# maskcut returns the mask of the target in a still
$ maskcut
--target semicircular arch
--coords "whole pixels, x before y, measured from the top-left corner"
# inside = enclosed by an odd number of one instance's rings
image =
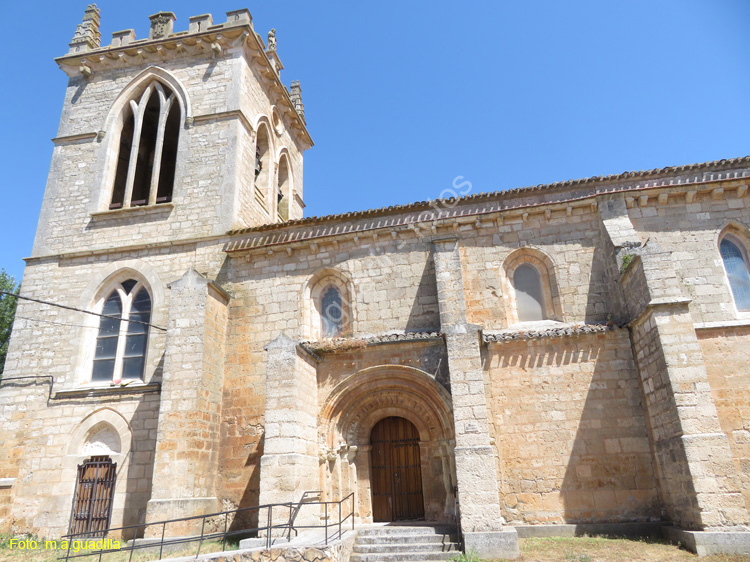
[[[373,426],[384,417],[393,416],[403,417],[415,425],[422,441],[434,441],[452,439],[454,435],[451,411],[451,398],[447,391],[427,373],[412,367],[392,365],[385,365],[362,369],[339,383],[324,402],[320,410],[321,427],[325,428],[329,447],[341,439],[352,445],[369,444],[369,433]]]

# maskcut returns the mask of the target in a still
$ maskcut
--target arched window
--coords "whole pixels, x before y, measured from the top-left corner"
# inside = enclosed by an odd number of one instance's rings
[[[180,123],[180,106],[173,91],[159,81],[153,81],[144,90],[138,101],[132,100],[123,108],[116,169],[110,209],[148,205],[171,201],[175,175],[177,151]]]
[[[255,194],[256,198],[268,212],[271,208],[268,198],[269,184],[269,180],[272,171],[271,160],[271,150],[269,136],[267,127],[263,124],[258,126],[256,145],[255,162]]]
[[[286,155],[282,155],[279,164],[277,186],[277,211],[279,220],[284,221],[289,220],[290,176],[288,161]]]
[[[117,380],[137,380],[143,378],[148,337],[148,326],[151,316],[151,298],[145,287],[140,282],[130,279],[118,284],[105,299],[101,313],[92,371],[92,381],[99,382]]]
[[[349,272],[331,268],[324,268],[317,271],[302,288],[300,307],[304,316],[302,328],[302,334],[303,338],[313,341],[324,338],[343,337],[351,337],[354,331],[356,314],[353,284]]]
[[[543,290],[540,275],[536,268],[531,265],[526,263],[521,263],[515,270],[513,274],[513,284],[516,295],[516,302],[518,318],[519,322],[532,321],[537,321],[546,319]]]
[[[720,252],[726,273],[736,306],[738,311],[750,311],[750,270],[748,262],[748,258],[743,246],[739,241],[729,237],[724,237],[720,243]]]
[[[545,253],[537,248],[523,247],[511,252],[503,262],[502,269],[504,273],[502,277],[503,293],[501,304],[505,311],[506,326],[510,327],[520,322],[549,321],[564,322],[564,317],[554,261]]]
[[[320,305],[321,333],[323,337],[328,338],[339,336],[343,332],[344,315],[342,299],[340,291],[335,286],[329,286],[322,292]]]

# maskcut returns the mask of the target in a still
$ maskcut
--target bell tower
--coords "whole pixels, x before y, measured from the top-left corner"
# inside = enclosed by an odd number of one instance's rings
[[[288,90],[281,81],[282,66],[273,29],[265,42],[254,29],[251,14],[245,9],[228,12],[225,21],[215,24],[210,13],[190,17],[187,30],[177,31],[177,17],[170,11],[151,15],[148,38],[138,39],[132,29],[114,32],[109,45],[101,46],[99,8],[89,4],[70,44],[69,52],[56,60],[69,79],[33,254],[37,257],[133,246],[144,240],[159,243],[217,237],[234,229],[301,218],[303,209],[303,152],[313,144],[306,128],[300,86],[295,80]]]

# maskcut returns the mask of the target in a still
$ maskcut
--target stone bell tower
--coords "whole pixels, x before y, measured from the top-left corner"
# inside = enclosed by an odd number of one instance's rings
[[[131,245],[145,239],[155,242],[191,240],[221,235],[230,230],[302,217],[303,152],[313,144],[305,125],[299,82],[292,83],[290,92],[281,81],[282,64],[277,52],[275,29],[269,34],[267,46],[253,27],[251,14],[245,9],[228,12],[226,21],[215,24],[210,13],[190,17],[187,30],[175,31],[177,17],[170,11],[151,15],[149,36],[139,40],[132,29],[115,32],[109,45],[100,45],[100,10],[91,4],[76,30],[68,53],[56,60],[69,79],[33,256],[49,255],[71,250],[84,251]]]

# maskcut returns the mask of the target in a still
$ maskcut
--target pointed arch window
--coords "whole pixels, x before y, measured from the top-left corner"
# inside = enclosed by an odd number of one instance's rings
[[[270,215],[273,208],[268,200],[272,169],[271,160],[271,145],[268,130],[264,124],[259,124],[256,139],[255,170],[255,177],[254,182],[255,196],[258,201]]]
[[[160,82],[154,80],[146,88],[138,100],[130,100],[123,110],[113,191],[110,209],[148,205],[171,201],[175,174],[181,110],[175,94],[172,90]]]
[[[727,277],[734,299],[738,311],[750,311],[750,267],[748,261],[748,257],[743,244],[739,240],[735,240],[733,237],[727,236],[722,239],[720,243],[720,252]]]
[[[146,288],[140,282],[130,279],[118,284],[104,300],[94,356],[92,372],[92,382],[99,382],[118,380],[135,380],[142,379],[144,370],[148,337],[148,326],[151,316],[151,298]]]
[[[277,212],[279,220],[285,221],[289,220],[289,206],[290,184],[290,174],[288,160],[284,154],[280,160],[278,169],[277,190]]]

